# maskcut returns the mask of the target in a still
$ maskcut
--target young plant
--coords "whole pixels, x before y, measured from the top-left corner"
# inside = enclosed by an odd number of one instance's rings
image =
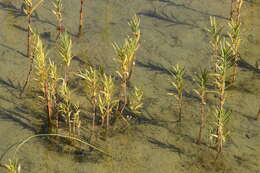
[[[79,23],[79,27],[78,36],[80,37],[82,33],[83,19],[83,14],[84,0],[80,0],[80,14]]]
[[[232,82],[235,82],[237,75],[237,62],[238,62],[240,57],[239,56],[239,52],[238,52],[240,45],[241,41],[240,34],[240,29],[241,23],[234,22],[233,20],[229,23],[230,31],[228,34],[231,43],[231,47],[233,56],[233,67]]]
[[[30,79],[31,73],[33,69],[34,56],[31,55],[31,37],[32,33],[31,24],[31,20],[33,12],[36,10],[43,1],[44,0],[41,0],[34,6],[33,7],[32,0],[23,0],[23,2],[26,7],[24,10],[24,12],[27,16],[28,23],[27,26],[27,56],[30,60],[30,65],[29,70],[27,75],[26,80],[23,86],[20,94],[21,97],[26,87],[27,86]]]
[[[9,164],[1,164],[0,162],[0,167],[2,167],[8,170],[9,173],[20,173],[21,171],[21,165],[16,163],[17,162],[13,162],[12,160],[9,160]]]
[[[114,89],[114,84],[111,76],[106,76],[108,75],[104,74],[102,80],[102,89],[101,93],[98,97],[98,106],[101,113],[102,123],[102,127],[106,121],[106,123],[107,130],[110,124],[110,120],[111,114],[113,110],[113,109],[118,102],[118,101],[113,99]]]
[[[128,82],[130,79],[133,69],[135,62],[135,55],[138,48],[139,47],[140,33],[139,24],[140,26],[140,19],[135,15],[129,23],[129,25],[131,28],[134,35],[134,37],[129,37],[125,40],[124,45],[120,48],[115,42],[113,45],[114,48],[118,58],[116,60],[118,63],[120,67],[118,71],[116,71],[120,78],[121,82],[120,101],[120,105],[119,107],[121,114],[128,102],[127,97],[128,99],[128,94],[127,90]]]
[[[60,55],[63,59],[65,65],[64,80],[67,81],[68,79],[69,68],[71,61],[73,57],[72,52],[72,41],[68,34],[67,33],[63,33],[60,37],[60,38],[58,42],[58,50]]]
[[[78,74],[78,76],[86,80],[86,86],[89,93],[89,99],[91,103],[92,107],[92,112],[93,116],[92,123],[92,128],[93,132],[95,128],[95,124],[97,113],[97,104],[99,88],[99,72],[91,67],[90,68],[83,73],[84,72],[80,72],[80,74]]]
[[[56,39],[58,39],[61,34],[62,31],[64,31],[64,27],[62,25],[62,20],[63,20],[62,16],[62,12],[61,12],[63,7],[62,2],[62,0],[54,0],[56,1],[52,2],[55,9],[53,11],[52,9],[52,13],[55,15],[57,22],[57,30],[59,31],[57,36]]]
[[[209,92],[207,88],[207,85],[209,81],[209,73],[207,69],[205,69],[200,71],[200,74],[196,74],[196,79],[195,79],[197,84],[199,88],[200,89],[194,89],[194,91],[200,98],[200,126],[199,133],[197,141],[197,144],[200,144],[202,136],[202,131],[204,126],[206,114],[205,111],[206,100],[207,98],[207,93]]]
[[[173,92],[167,94],[175,97],[178,103],[177,102],[177,106],[179,111],[178,115],[179,117],[179,122],[181,122],[182,118],[182,113],[183,101],[184,83],[184,79],[183,79],[185,72],[185,68],[180,67],[177,63],[177,65],[172,67],[173,69],[173,73],[171,70],[170,72],[172,75],[172,80],[171,78],[170,83],[174,89],[175,89],[177,93]]]
[[[217,70],[218,71],[214,74],[215,78],[216,93],[218,98],[218,103],[216,107],[216,120],[215,125],[216,126],[211,129],[211,134],[210,136],[214,139],[218,154],[216,158],[218,157],[218,156],[222,151],[223,145],[225,141],[226,137],[229,133],[224,131],[226,131],[225,126],[227,122],[227,121],[230,117],[231,113],[229,111],[225,111],[224,106],[226,99],[226,93],[225,91],[227,87],[226,85],[227,75],[228,69],[232,66],[232,62],[233,58],[231,45],[227,42],[228,41],[223,40],[220,45],[220,51],[218,59],[218,63],[216,64]]]
[[[218,55],[218,51],[219,45],[221,38],[221,34],[222,28],[218,29],[218,25],[217,25],[215,17],[210,17],[210,25],[211,25],[210,29],[208,29],[209,34],[210,32],[211,37],[210,46],[211,44],[212,52],[212,63],[213,65],[217,63]],[[214,70],[216,73],[216,68],[218,67],[214,66]]]

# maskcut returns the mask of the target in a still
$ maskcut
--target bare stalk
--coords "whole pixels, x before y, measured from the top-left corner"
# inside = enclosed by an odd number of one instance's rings
[[[256,120],[260,119],[260,107],[256,117]]]
[[[79,27],[78,36],[81,36],[82,32],[83,20],[83,14],[84,0],[80,0],[80,12]]]

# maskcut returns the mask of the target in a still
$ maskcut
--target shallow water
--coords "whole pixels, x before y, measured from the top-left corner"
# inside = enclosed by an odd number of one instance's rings
[[[203,145],[199,146],[194,143],[197,136],[199,124],[199,103],[192,91],[194,84],[191,76],[202,67],[210,66],[210,56],[209,39],[206,29],[209,25],[209,16],[215,16],[220,25],[226,25],[230,10],[229,3],[223,0],[216,1],[212,0],[104,0],[87,1],[84,31],[84,37],[79,39],[74,36],[77,32],[79,2],[64,0],[64,22],[65,26],[73,38],[73,51],[76,58],[71,65],[74,72],[85,66],[84,62],[88,60],[93,64],[103,66],[108,73],[114,73],[116,66],[113,60],[115,56],[111,42],[121,43],[130,31],[127,23],[135,12],[141,17],[141,27],[142,35],[141,46],[138,52],[135,70],[130,83],[144,88],[144,107],[142,115],[145,119],[130,126],[126,131],[116,134],[99,145],[107,151],[112,154],[114,158],[102,157],[87,153],[62,152],[56,147],[48,143],[45,138],[32,140],[22,148],[18,154],[22,167],[22,172],[42,173],[47,172],[82,172],[120,173],[124,172],[137,173],[155,172],[170,173],[197,173],[222,172],[231,173],[235,172],[250,173],[260,172],[260,152],[259,148],[260,138],[260,123],[254,120],[260,103],[260,75],[254,67],[255,62],[260,56],[260,12],[260,3],[255,1],[246,1],[242,10],[242,36],[241,55],[244,61],[240,64],[238,80],[236,86],[229,90],[226,107],[233,110],[233,114],[230,124],[231,136],[224,148],[224,153],[215,165],[213,164],[215,152]],[[10,146],[23,139],[38,132],[40,128],[38,116],[41,112],[37,109],[40,103],[37,103],[29,96],[19,100],[19,86],[24,81],[29,64],[28,60],[24,55],[26,51],[26,18],[16,10],[6,6],[7,0],[0,0],[0,99],[0,153],[4,153]],[[184,118],[181,129],[173,122],[178,118],[174,108],[175,100],[167,95],[167,92],[171,89],[168,81],[169,75],[167,68],[177,63],[185,67],[187,72],[185,80],[188,94],[185,95]],[[54,52],[55,48],[55,19],[50,10],[52,6],[50,0],[46,0],[44,4],[37,12],[39,17],[33,18],[33,25],[43,37],[51,58],[59,61]],[[76,92],[83,106],[86,100],[82,94]],[[209,103],[208,114],[208,122],[212,116],[210,111],[214,105]],[[3,158],[4,162],[12,155],[7,155]],[[202,140],[207,141],[206,137]]]

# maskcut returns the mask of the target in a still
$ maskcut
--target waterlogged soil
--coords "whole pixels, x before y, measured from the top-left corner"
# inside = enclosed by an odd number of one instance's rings
[[[79,11],[79,1],[64,0],[64,25],[73,40],[73,52],[75,56],[70,70],[76,72],[86,67],[88,63],[103,67],[107,73],[115,75],[116,65],[114,61],[115,54],[111,42],[122,44],[130,30],[127,24],[130,19],[136,12],[141,19],[141,45],[137,54],[136,66],[131,81],[131,86],[138,86],[144,89],[144,106],[139,119],[131,121],[131,125],[124,129],[116,132],[105,140],[101,140],[97,145],[110,154],[112,158],[93,151],[89,153],[89,148],[82,145],[80,150],[71,149],[66,145],[56,145],[45,138],[35,138],[24,145],[17,154],[23,173],[81,173],[85,172],[100,173],[181,173],[238,173],[253,173],[260,172],[260,121],[254,121],[260,104],[260,74],[255,67],[255,63],[260,57],[260,3],[255,0],[245,1],[241,15],[242,25],[241,32],[242,42],[240,51],[242,60],[239,64],[238,79],[234,87],[230,88],[227,92],[226,108],[233,110],[232,117],[228,127],[231,133],[224,146],[224,152],[215,163],[216,152],[204,144],[200,145],[195,144],[198,133],[199,123],[199,100],[192,90],[195,86],[192,76],[202,68],[210,66],[210,55],[209,36],[206,29],[209,25],[209,16],[215,16],[218,23],[227,28],[230,6],[230,1],[196,0],[102,0],[86,1],[84,32],[82,38],[77,38]],[[32,135],[43,132],[41,103],[33,90],[36,86],[32,81],[23,98],[19,98],[19,92],[29,68],[29,60],[26,56],[26,17],[21,14],[19,3],[13,2],[12,6],[8,0],[0,0],[0,137],[0,146],[1,162],[7,163],[9,158],[13,157],[13,149],[6,153],[11,146]],[[55,17],[51,13],[52,5],[50,0],[46,0],[33,16],[32,25],[40,34],[49,53],[48,57],[54,60],[60,68],[61,60],[55,51],[56,25]],[[186,90],[184,101],[183,120],[181,126],[175,122],[178,118],[174,99],[166,94],[172,90],[168,80],[170,76],[167,68],[178,63],[187,70],[185,78]],[[79,101],[82,108],[82,116],[89,116],[86,106],[87,101],[76,80],[73,86],[75,100]],[[214,120],[214,112],[215,98],[211,96],[207,108],[207,125]],[[208,143],[208,125],[205,130],[203,139],[204,143]],[[81,133],[88,137],[89,132],[82,129]],[[0,172],[6,172],[1,167]]]

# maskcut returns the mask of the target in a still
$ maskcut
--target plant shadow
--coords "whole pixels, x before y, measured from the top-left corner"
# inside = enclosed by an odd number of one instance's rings
[[[167,0],[159,0],[157,1],[162,2],[166,3],[166,6],[172,6],[186,10],[193,12],[198,13],[205,16],[211,16],[222,19],[229,20],[229,18],[227,18],[227,17],[215,14],[213,14],[203,11],[189,7],[186,5],[174,2],[175,1]],[[152,1],[156,1],[157,0],[150,0]]]
[[[1,46],[7,49],[8,49],[13,52],[15,52],[23,56],[23,57],[27,57],[28,56],[24,53],[23,52],[11,47],[4,44],[0,43],[0,47]]]
[[[239,60],[237,64],[238,64],[238,67],[242,68],[242,69],[257,73],[260,73],[260,70],[258,69],[254,66],[250,64],[243,59]]]
[[[164,143],[154,138],[149,137],[148,136],[147,141],[152,144],[157,146],[158,147],[163,149],[167,149],[171,151],[172,152],[178,153],[180,156],[180,154],[184,154],[184,151],[178,147],[172,144],[166,143]]]

